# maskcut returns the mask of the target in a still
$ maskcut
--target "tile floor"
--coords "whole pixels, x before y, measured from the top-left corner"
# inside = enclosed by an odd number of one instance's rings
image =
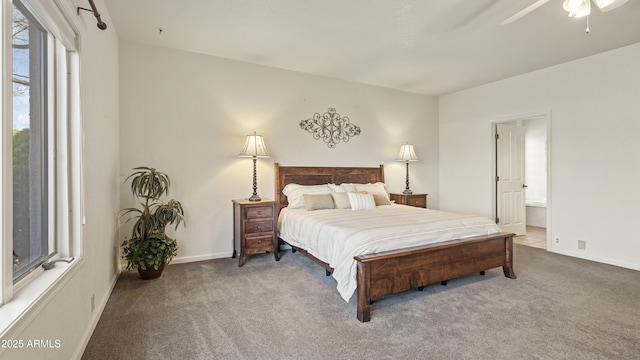
[[[546,233],[546,228],[531,226],[526,226],[526,235],[523,235],[514,237],[514,243],[530,246],[538,248],[546,249],[547,242]]]

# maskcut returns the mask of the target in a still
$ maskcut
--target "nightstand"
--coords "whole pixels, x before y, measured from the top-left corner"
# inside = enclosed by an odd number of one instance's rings
[[[427,208],[427,194],[395,194],[391,193],[390,196],[390,200],[395,201],[396,204],[400,204],[412,206],[416,207]]]
[[[246,261],[246,256],[262,252],[273,252],[276,261],[279,261],[279,248],[276,236],[276,201],[264,199],[260,201],[250,201],[246,199],[233,200],[234,213],[233,217],[234,221],[234,245],[233,258],[239,255],[239,267],[243,266]]]

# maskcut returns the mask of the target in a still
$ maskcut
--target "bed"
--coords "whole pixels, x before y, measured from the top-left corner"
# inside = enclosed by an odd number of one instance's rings
[[[358,253],[352,256],[355,270],[355,293],[357,297],[357,317],[362,323],[371,320],[371,304],[374,299],[412,289],[422,289],[426,285],[444,282],[455,278],[502,266],[505,277],[514,279],[512,244],[514,234],[501,232],[473,236],[450,234],[451,238],[441,238],[436,242],[406,247],[407,242],[401,242],[403,225],[396,225],[400,247],[367,253]],[[282,192],[288,184],[297,184],[305,186],[327,184],[367,184],[384,183],[384,169],[382,165],[378,167],[331,167],[281,166],[275,162],[275,197],[278,209],[279,222],[295,213],[287,208],[288,198]],[[332,266],[327,258],[321,257],[312,245],[302,246],[291,237],[290,231],[284,237],[279,225],[279,241],[289,244],[295,252],[300,252],[324,268],[328,275],[344,269]],[[390,205],[388,211],[399,211],[405,213],[420,211],[430,211],[423,209],[410,209],[403,205]],[[325,213],[308,211],[317,217],[332,216],[341,216],[338,211],[332,212],[325,209]],[[349,295],[349,285],[345,294]],[[340,210],[347,216],[346,210]],[[435,213],[447,213],[430,210]],[[390,210],[394,207],[403,209]],[[338,215],[327,215],[331,212]],[[359,213],[351,210],[351,214]]]

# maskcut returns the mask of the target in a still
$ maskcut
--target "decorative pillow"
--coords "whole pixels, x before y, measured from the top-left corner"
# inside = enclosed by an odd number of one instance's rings
[[[296,184],[287,184],[282,192],[286,197],[287,195],[288,205],[289,208],[305,208],[304,194],[330,194],[332,191],[327,184],[321,185],[314,185],[308,186]]]
[[[333,209],[335,208],[333,199],[332,194],[303,194],[304,201],[306,210],[309,211],[324,209]]]
[[[372,195],[374,199],[375,203],[376,206],[387,205],[392,205],[392,202],[391,202],[386,194],[377,193],[373,193]]]
[[[333,199],[334,204],[336,209],[347,209],[351,208],[351,206],[347,192],[335,192],[330,194]]]
[[[352,192],[347,192],[351,206],[352,210],[370,210],[375,209],[375,201],[372,194],[364,194]]]

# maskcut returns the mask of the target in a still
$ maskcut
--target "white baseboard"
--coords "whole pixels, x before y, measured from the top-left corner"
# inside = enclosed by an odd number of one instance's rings
[[[234,252],[230,252],[226,251],[228,252],[223,252],[206,254],[193,256],[180,257],[176,257],[168,264],[170,265],[175,264],[188,263],[208,260],[224,258],[230,258]],[[120,259],[120,265],[121,271],[126,271],[126,261]]]
[[[174,264],[188,263],[193,262],[209,260],[213,259],[226,258],[230,258],[234,252],[223,252],[206,254],[193,256],[181,257],[175,257],[169,265]]]
[[[561,249],[554,249],[552,248],[548,251],[555,253],[572,257],[583,259],[606,264],[640,271],[640,264],[634,263],[630,263],[622,261],[614,260],[606,257],[594,256],[583,251],[569,251]]]

